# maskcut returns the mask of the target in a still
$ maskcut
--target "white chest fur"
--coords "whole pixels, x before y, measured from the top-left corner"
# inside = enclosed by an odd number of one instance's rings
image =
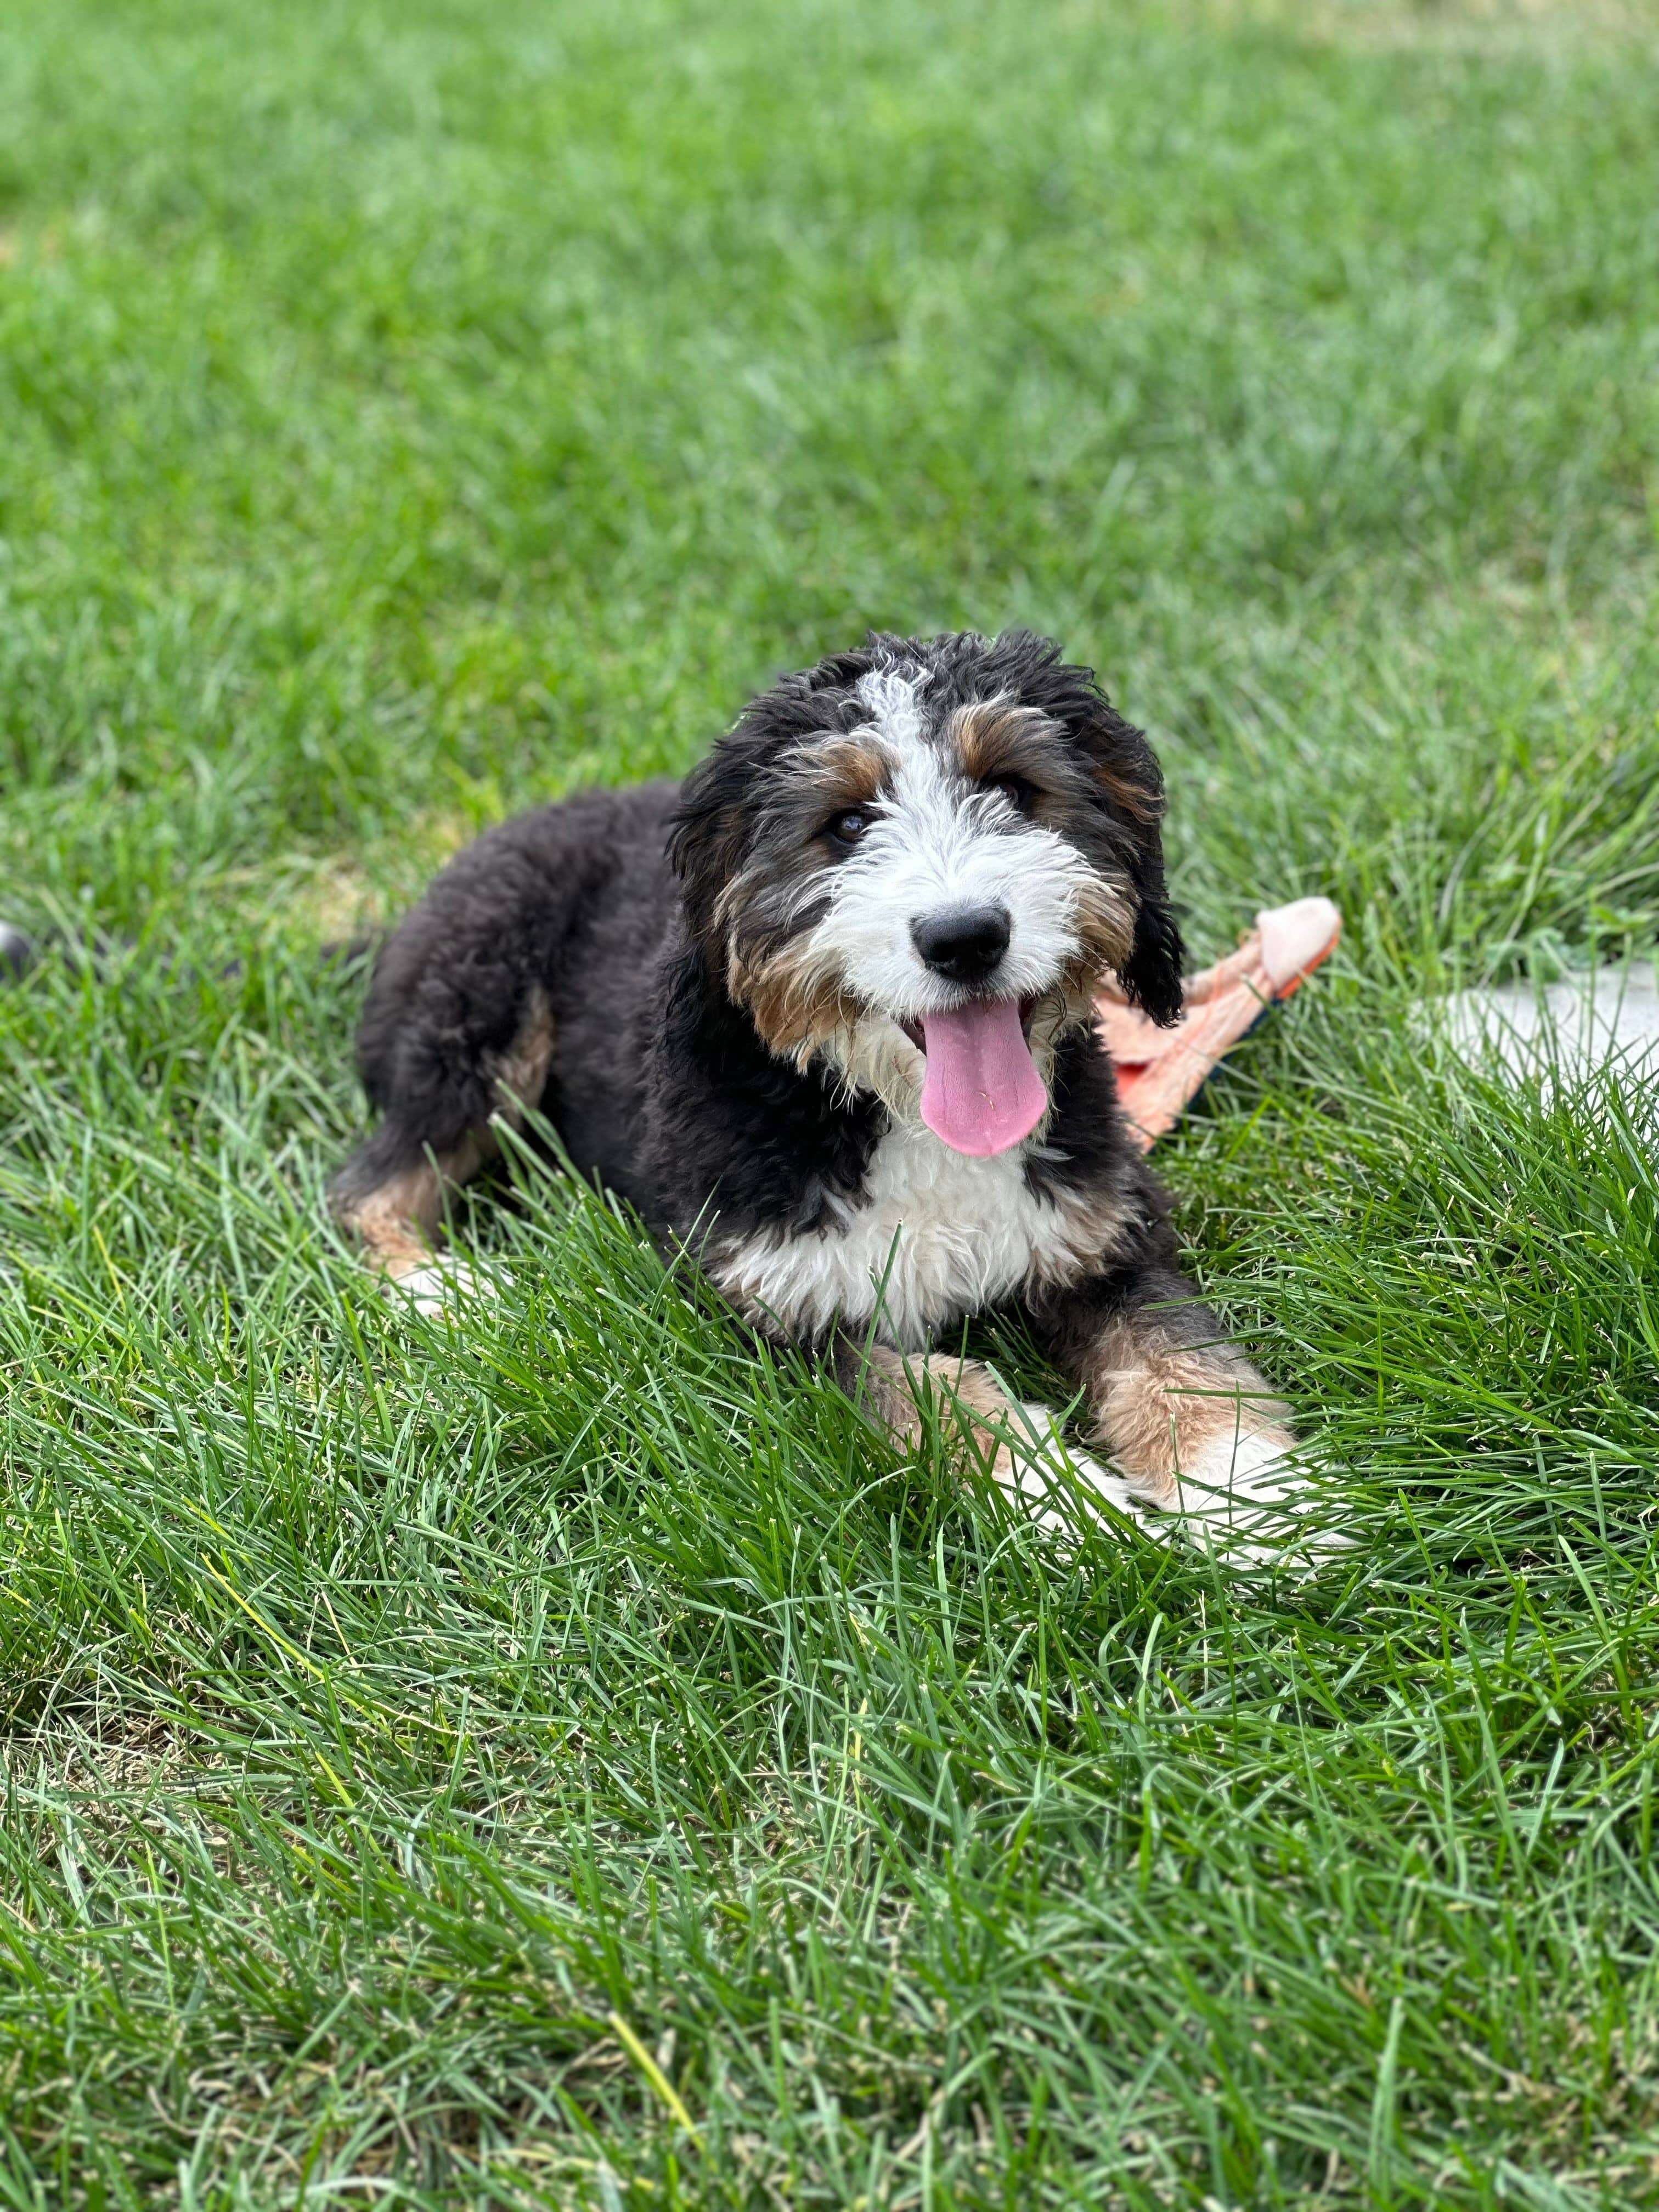
[[[1067,1205],[1033,1194],[1024,1177],[1025,1147],[987,1160],[967,1159],[919,1125],[896,1123],[881,1139],[871,1160],[861,1206],[838,1206],[832,1227],[790,1238],[764,1231],[726,1247],[711,1270],[732,1301],[757,1320],[769,1315],[793,1334],[820,1334],[838,1317],[852,1325],[866,1324],[881,1302],[883,1334],[903,1349],[921,1349],[932,1333],[1034,1285],[1072,1280],[1103,1249],[1099,1206]]]

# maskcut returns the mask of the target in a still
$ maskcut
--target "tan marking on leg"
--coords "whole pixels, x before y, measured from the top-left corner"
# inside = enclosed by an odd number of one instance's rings
[[[866,1381],[876,1413],[898,1440],[915,1443],[925,1432],[927,1422],[915,1393],[937,1392],[991,1476],[1040,1526],[1067,1531],[1076,1522],[1075,1484],[1133,1518],[1140,1510],[1123,1480],[1066,1443],[1052,1409],[1041,1404],[1016,1404],[981,1364],[938,1353],[905,1363],[898,1352],[878,1346],[871,1349]]]
[[[1013,1413],[1012,1403],[981,1363],[939,1353],[906,1358],[890,1347],[877,1345],[869,1348],[867,1384],[874,1411],[901,1443],[915,1443],[926,1431],[927,1418],[915,1392],[917,1387],[948,1405],[952,1401],[967,1415],[966,1425],[982,1450],[994,1442],[984,1428],[986,1421],[1006,1424]]]
[[[499,1140],[489,1125],[468,1132],[459,1145],[448,1153],[436,1153],[383,1182],[339,1215],[341,1225],[360,1237],[368,1265],[393,1281],[401,1280],[430,1264],[438,1246],[447,1194],[465,1184],[499,1153]],[[538,991],[511,1045],[489,1064],[498,1115],[513,1129],[521,1127],[526,1107],[538,1103],[544,1089],[556,1031],[544,994]]]
[[[927,1417],[917,1396],[932,1397],[1000,1484],[1018,1488],[1018,1470],[1010,1446],[995,1431],[1024,1431],[1019,1410],[982,1364],[943,1353],[905,1358],[888,1346],[875,1346],[869,1353],[869,1389],[877,1413],[899,1442],[916,1443],[927,1432]]]
[[[389,1178],[340,1216],[341,1225],[360,1237],[368,1264],[395,1282],[430,1263],[438,1242],[447,1191],[459,1188],[483,1165],[494,1145],[485,1146],[487,1133],[472,1133],[451,1153],[436,1156]]]
[[[1147,1316],[1115,1322],[1102,1334],[1084,1376],[1101,1437],[1133,1485],[1164,1508],[1181,1504],[1181,1477],[1211,1464],[1227,1440],[1253,1438],[1281,1451],[1295,1449],[1286,1410],[1243,1355],[1227,1345],[1188,1348],[1170,1343]]]
[[[521,1126],[525,1110],[538,1106],[546,1084],[557,1030],[544,994],[538,988],[533,992],[529,1010],[509,1048],[487,1063],[499,1114],[514,1130]]]

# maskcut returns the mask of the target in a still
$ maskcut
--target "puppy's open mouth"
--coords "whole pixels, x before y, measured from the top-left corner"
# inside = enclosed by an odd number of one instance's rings
[[[921,1120],[947,1145],[969,1157],[985,1158],[1006,1151],[1029,1135],[1048,1110],[1048,1097],[1030,1053],[1028,1031],[1038,1000],[1033,997],[972,1000],[963,1006],[901,1024],[927,1057],[927,1073],[921,1103]]]
[[[1029,1043],[1030,1027],[1036,1011],[1041,1001],[1041,994],[1030,994],[1018,999],[1018,1003],[1022,1033]],[[915,1045],[926,1054],[927,1048],[924,1025],[922,1020],[898,1018],[898,1024]]]

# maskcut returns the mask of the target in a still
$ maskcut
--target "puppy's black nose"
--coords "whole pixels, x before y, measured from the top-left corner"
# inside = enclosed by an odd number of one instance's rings
[[[987,904],[945,910],[933,915],[913,918],[909,931],[918,954],[930,970],[953,981],[973,984],[985,981],[1006,951],[1012,934],[1012,918],[1005,906]]]

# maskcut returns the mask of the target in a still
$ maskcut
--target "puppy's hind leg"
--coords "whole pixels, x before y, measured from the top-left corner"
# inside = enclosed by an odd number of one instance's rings
[[[329,1203],[337,1224],[359,1241],[366,1261],[390,1285],[398,1285],[422,1307],[441,1306],[448,1273],[439,1249],[446,1200],[485,1164],[495,1148],[488,1129],[467,1132],[459,1146],[441,1154],[421,1145],[394,1122],[378,1128],[338,1170],[329,1184]]]
[[[358,1239],[369,1265],[425,1310],[436,1310],[470,1273],[441,1253],[441,1231],[447,1200],[497,1155],[500,1145],[489,1119],[465,1128],[459,1139],[441,1150],[393,1111],[330,1181],[328,1197],[336,1221]],[[521,1125],[525,1105],[538,1103],[545,1086],[554,1041],[554,1026],[544,999],[537,993],[508,1051],[483,1054],[479,1071],[494,1114],[514,1128]]]

